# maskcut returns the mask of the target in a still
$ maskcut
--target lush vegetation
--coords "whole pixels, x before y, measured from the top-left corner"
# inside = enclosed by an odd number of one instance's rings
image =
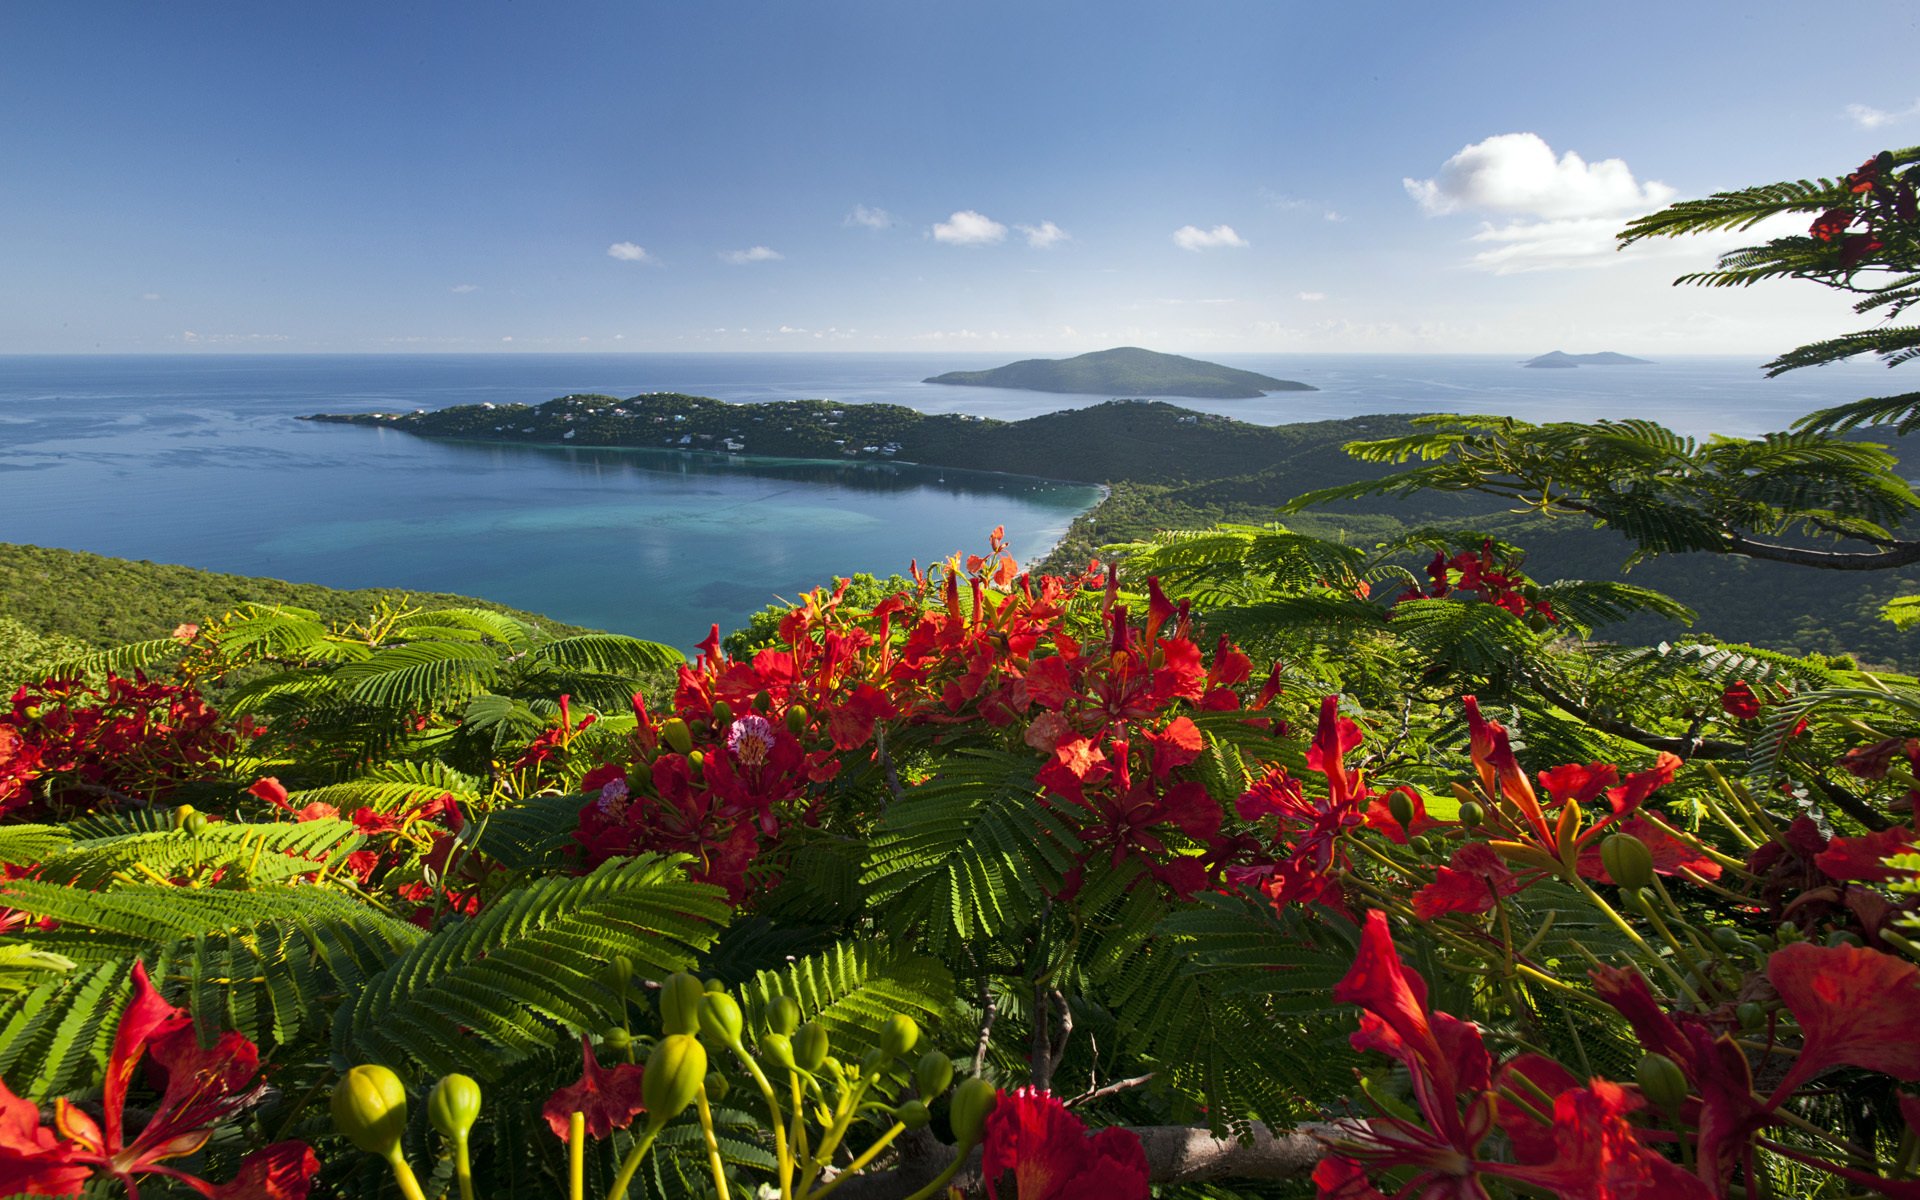
[[[1171,396],[1201,398],[1254,398],[1273,391],[1312,391],[1311,386],[1198,360],[1128,346],[1057,360],[1027,359],[991,370],[951,372],[929,378],[924,382],[1051,392],[1119,396]]]
[[[1541,580],[1502,539],[1456,530],[1380,552],[1267,524],[1155,534],[1117,564],[1026,574],[1000,540],[902,579],[837,582],[682,661],[669,648],[602,634],[560,636],[495,611],[389,603],[343,624],[291,606],[247,605],[18,690],[0,725],[0,1195],[670,1196],[1111,1198],[1473,1196],[1670,1197],[1920,1195],[1920,758],[1920,681],[1847,663],[1698,640],[1629,648],[1604,639],[1625,620],[1686,615],[1673,598],[1610,578]],[[1690,446],[1557,496],[1662,556],[1734,554],[1734,546],[1661,541],[1671,529],[1839,554],[1893,551],[1916,498],[1885,461],[1813,433],[1788,456]],[[1876,197],[1850,177],[1804,194],[1817,230]],[[1567,430],[1499,425],[1503,464],[1555,452]],[[1920,150],[1888,158],[1875,175],[1910,212]],[[1458,467],[1463,440],[1428,461]]]
[[[411,593],[396,589],[338,589],[266,578],[231,575],[174,565],[119,559],[69,550],[0,543],[0,615],[24,627],[33,636],[55,638],[65,646],[99,649],[166,636],[180,624],[198,623],[249,604],[285,605],[313,610],[326,621],[348,622],[385,605],[408,601],[428,607],[478,607],[534,623],[557,635],[586,631],[487,601],[443,593]],[[0,655],[8,654],[8,644],[21,659],[47,661],[64,655],[53,651],[21,655],[19,642],[0,634]],[[13,678],[6,672],[9,659],[0,656],[0,678]]]

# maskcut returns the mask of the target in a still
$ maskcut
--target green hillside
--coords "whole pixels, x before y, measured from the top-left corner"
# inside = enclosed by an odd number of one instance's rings
[[[588,631],[484,600],[444,593],[413,592],[386,588],[344,590],[264,578],[217,573],[182,566],[114,558],[76,551],[0,543],[0,615],[60,644],[77,643],[86,648],[101,648],[166,636],[181,623],[199,623],[247,603],[281,604],[313,609],[329,622],[359,619],[384,602],[407,600],[424,607],[479,607],[531,621],[557,636]]]

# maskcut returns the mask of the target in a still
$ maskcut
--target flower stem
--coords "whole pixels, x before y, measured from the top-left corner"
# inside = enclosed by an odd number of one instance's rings
[[[706,1090],[703,1085],[696,1094],[697,1112],[707,1150],[710,1170],[715,1182],[717,1200],[729,1200],[729,1192],[723,1163],[717,1140]]]
[[[647,1151],[652,1145],[664,1123],[660,1125],[650,1125],[630,1150],[623,1162],[608,1192],[609,1200],[624,1200],[628,1189]]]
[[[406,1160],[397,1140],[387,1156],[392,1172],[405,1200],[426,1200],[414,1173]]]
[[[584,1157],[586,1137],[584,1112],[576,1111],[569,1116],[568,1148],[569,1152],[569,1193],[571,1200],[585,1200],[584,1178]]]
[[[820,1200],[831,1193],[845,1180],[853,1176],[872,1161],[906,1128],[903,1123],[897,1122],[865,1151],[850,1162],[848,1166],[837,1175],[835,1179],[810,1194],[810,1200]]]

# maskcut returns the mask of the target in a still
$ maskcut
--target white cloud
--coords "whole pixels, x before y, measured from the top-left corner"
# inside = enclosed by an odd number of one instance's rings
[[[946,222],[936,223],[932,229],[932,236],[937,241],[955,245],[983,245],[1001,242],[1008,232],[1006,226],[972,210],[955,211]]]
[[[764,245],[756,245],[748,249],[723,252],[719,255],[723,261],[736,265],[743,265],[757,262],[782,260],[784,255]]]
[[[1893,111],[1888,111],[1861,104],[1850,104],[1845,107],[1846,114],[1862,128],[1871,129],[1904,121],[1920,115],[1920,98],[1904,109]]]
[[[158,293],[152,292],[142,293],[140,300],[149,302],[162,300],[162,296]]]
[[[1705,263],[1730,250],[1805,231],[1805,218],[1783,213],[1745,230],[1714,232],[1681,239],[1653,239],[1619,251],[1616,236],[1625,223],[1623,218],[1594,218],[1534,221],[1516,220],[1499,227],[1487,222],[1470,240],[1490,247],[1475,254],[1468,265],[1500,275],[1544,270],[1604,267],[1631,260],[1680,259]]]
[[[1230,226],[1221,223],[1210,230],[1202,229],[1194,225],[1186,225],[1175,231],[1172,237],[1175,244],[1184,249],[1192,251],[1223,247],[1246,247],[1251,245]]]
[[[1030,247],[1045,249],[1063,241],[1073,240],[1069,234],[1051,221],[1043,221],[1039,226],[1019,224],[1014,227],[1025,236]]]
[[[878,230],[887,229],[898,223],[894,216],[884,209],[862,205],[856,205],[843,221],[843,225],[848,227],[857,226]]]
[[[451,292],[457,294],[467,294],[479,290],[479,286],[471,283],[462,283],[449,287]]]
[[[1326,293],[1314,291],[1302,291],[1298,293],[1298,298],[1303,301],[1312,302],[1318,302],[1326,299]]]
[[[658,263],[657,259],[641,246],[631,242],[618,242],[609,246],[606,252],[610,257],[621,261],[641,263]]]
[[[1323,219],[1328,222],[1339,223],[1348,220],[1346,216],[1336,210],[1327,210],[1323,215]]]
[[[1496,135],[1464,148],[1445,162],[1435,179],[1402,179],[1406,191],[1432,216],[1466,211],[1508,219],[1503,223],[1485,222],[1471,240],[1487,247],[1474,255],[1468,265],[1495,274],[1604,266],[1618,263],[1615,235],[1628,219],[1661,207],[1675,197],[1675,189],[1656,181],[1637,181],[1627,164],[1618,158],[1589,163],[1571,150],[1557,157],[1546,141],[1532,132]]]
[[[1466,147],[1445,162],[1436,179],[1403,179],[1403,187],[1432,215],[1470,210],[1553,219],[1630,216],[1656,209],[1674,198],[1675,189],[1657,181],[1637,182],[1625,162],[1617,158],[1588,163],[1571,150],[1557,158],[1544,139],[1531,132],[1496,135]]]

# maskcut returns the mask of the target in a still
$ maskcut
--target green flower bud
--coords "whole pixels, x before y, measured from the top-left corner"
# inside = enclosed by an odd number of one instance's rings
[[[712,706],[712,719],[716,728],[722,726],[731,724],[734,718],[734,713],[731,705],[723,700],[715,700]]]
[[[827,1029],[817,1022],[810,1022],[799,1029],[793,1044],[797,1065],[809,1072],[819,1072],[828,1056],[830,1041]]]
[[[689,1035],[697,1033],[700,1027],[699,1010],[705,994],[701,981],[691,973],[681,972],[669,977],[663,984],[660,997],[660,1007],[663,1033]]]
[[[755,711],[762,714],[770,712],[772,701],[771,693],[764,688],[753,697],[752,706]]]
[[[758,1044],[764,1058],[778,1067],[791,1071],[796,1067],[794,1052],[791,1040],[787,1035],[775,1032],[767,1034],[759,1040]]]
[[[623,1003],[629,994],[634,971],[634,964],[628,956],[616,955],[608,965],[608,980],[616,994]]]
[[[726,992],[726,983],[718,977],[712,977],[704,980],[704,990],[708,993]]]
[[[917,1062],[914,1075],[916,1086],[922,1099],[931,1100],[945,1091],[951,1083],[954,1071],[953,1061],[938,1050],[929,1050]]]
[[[864,1053],[861,1062],[861,1073],[865,1076],[876,1076],[881,1073],[893,1058],[883,1050],[877,1048]]]
[[[710,1102],[717,1104],[723,1102],[730,1090],[730,1084],[726,1077],[719,1072],[715,1071],[707,1074],[704,1078],[703,1085]]]
[[[737,1046],[740,1042],[743,1026],[742,1014],[738,1003],[723,992],[707,992],[703,998],[699,1010],[698,1020],[701,1031],[710,1038],[730,1048]]]
[[[985,1120],[998,1101],[998,1090],[992,1083],[980,1077],[968,1077],[957,1086],[950,1102],[950,1122],[958,1143],[963,1150],[968,1149],[979,1142],[983,1134]]]
[[[919,1099],[913,1099],[902,1103],[893,1110],[894,1119],[910,1131],[924,1128],[930,1123],[931,1115],[927,1105]]]
[[[211,822],[204,813],[196,812],[191,812],[182,821],[182,828],[188,836],[198,836],[206,831]]]
[[[601,1043],[613,1051],[624,1051],[631,1045],[632,1039],[630,1033],[623,1027],[615,1026],[604,1031],[601,1038]]]
[[[1760,1025],[1765,1018],[1765,1008],[1756,1001],[1747,1001],[1739,1004],[1736,1009],[1736,1018],[1743,1029],[1751,1029]]]
[[[800,1025],[801,1010],[797,1001],[791,996],[781,995],[772,1002],[767,1015],[768,1025],[773,1031],[790,1037]]]
[[[1636,1080],[1642,1092],[1652,1104],[1670,1113],[1678,1110],[1685,1102],[1690,1092],[1690,1086],[1681,1068],[1669,1057],[1656,1053],[1648,1053],[1643,1056],[1636,1067]]]
[[[455,1073],[441,1077],[429,1095],[427,1110],[429,1121],[439,1133],[457,1145],[464,1143],[481,1110],[482,1096],[478,1083],[469,1076]]]
[[[1620,887],[1630,889],[1643,889],[1651,886],[1654,878],[1653,858],[1651,852],[1644,842],[1631,834],[1615,832],[1602,841],[1600,851],[1602,864],[1610,878]]]
[[[178,806],[173,811],[175,829],[183,827],[187,819],[196,813],[196,809],[191,804],[183,804]]]
[[[685,756],[691,776],[698,778],[702,775],[704,764],[704,752],[697,750],[688,752]]]
[[[809,715],[807,710],[803,705],[795,704],[789,707],[785,715],[785,722],[790,732],[797,736],[803,732],[806,726]]]
[[[649,1056],[642,1080],[642,1098],[648,1113],[649,1128],[656,1128],[675,1118],[694,1102],[707,1074],[707,1053],[696,1037],[686,1034],[669,1034],[658,1042]]]
[[[351,1068],[340,1080],[332,1093],[330,1106],[335,1129],[363,1151],[389,1157],[395,1153],[407,1122],[405,1089],[395,1073],[383,1065],[365,1064]]]
[[[1403,791],[1395,790],[1388,795],[1388,809],[1393,818],[1405,829],[1410,829],[1414,819],[1415,813],[1412,801]]]
[[[1485,809],[1478,801],[1467,801],[1460,804],[1459,809],[1459,820],[1463,827],[1474,828],[1482,824],[1485,818]]]
[[[688,753],[692,748],[691,730],[682,718],[674,717],[663,722],[660,727],[660,737],[672,750],[682,754]]]
[[[906,1055],[917,1042],[919,1034],[917,1025],[911,1017],[899,1013],[888,1018],[880,1033],[880,1048],[890,1057]]]

